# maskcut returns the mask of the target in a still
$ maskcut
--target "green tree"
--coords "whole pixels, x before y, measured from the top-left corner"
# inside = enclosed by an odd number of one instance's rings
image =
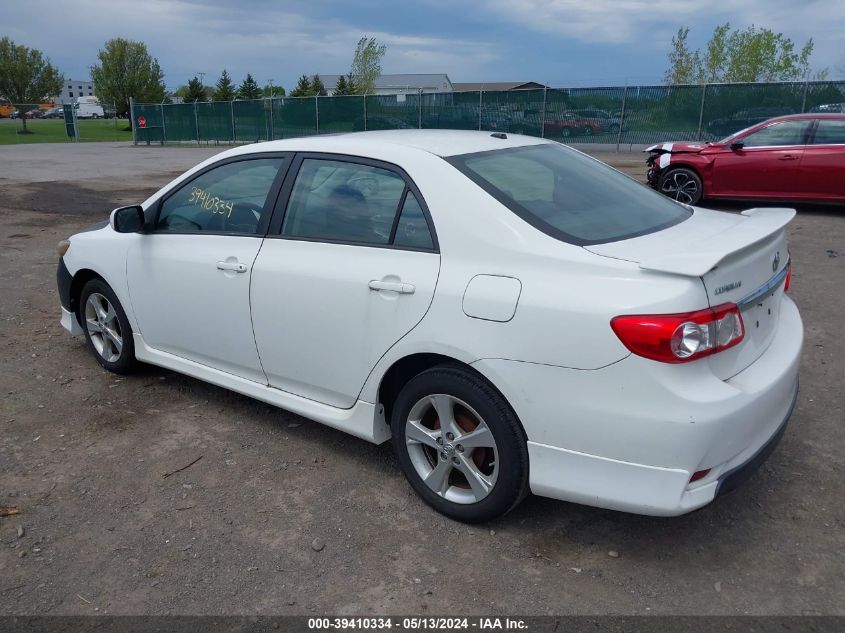
[[[213,96],[213,101],[231,101],[235,99],[235,87],[226,69],[224,69],[216,84]]]
[[[284,97],[286,94],[285,88],[281,86],[265,86],[262,90],[262,95],[265,97]]]
[[[672,48],[668,56],[669,64],[664,79],[667,84],[688,84],[697,82],[696,74],[700,66],[699,51],[691,52],[688,47],[687,40],[690,29],[689,27],[678,28],[677,34],[672,39]]]
[[[351,75],[347,74],[346,78],[347,94],[351,95],[362,94],[366,93],[359,93],[358,88]]]
[[[258,99],[262,97],[262,91],[250,73],[248,73],[242,83],[239,87],[237,93],[237,99]]]
[[[3,37],[0,41],[0,94],[21,112],[22,133],[30,133],[26,126],[24,105],[41,103],[46,98],[57,94],[61,89],[63,78],[41,51],[17,44],[7,37]]]
[[[342,96],[350,94],[348,84],[345,75],[340,75],[336,83],[333,94],[336,96]]]
[[[798,52],[794,41],[780,33],[776,33],[768,29],[753,26],[733,31],[729,22],[716,27],[704,50],[690,51],[687,45],[688,27],[680,28],[672,41],[672,48],[668,55],[669,66],[665,74],[666,83],[715,82],[764,82],[798,80],[809,75],[809,62],[814,45],[811,37]]]
[[[318,74],[314,74],[311,80],[311,91],[312,95],[319,96],[327,96],[327,91],[321,79]]]
[[[203,102],[207,100],[206,90],[202,83],[197,76],[188,81],[186,94],[184,96],[185,103]]]
[[[313,96],[311,81],[307,75],[302,75],[299,79],[295,87],[290,94],[291,97],[298,97]]]
[[[130,97],[140,102],[150,102],[159,103],[165,98],[166,90],[163,80],[163,73],[157,60],[150,55],[144,43],[119,38],[106,41],[104,48],[98,52],[98,63],[92,67],[91,72],[97,98],[104,103],[114,103],[118,114],[128,114]]]
[[[375,81],[381,74],[381,61],[386,52],[386,46],[378,43],[376,39],[364,36],[359,40],[354,54],[349,76],[355,87],[355,94],[372,94],[375,90]]]

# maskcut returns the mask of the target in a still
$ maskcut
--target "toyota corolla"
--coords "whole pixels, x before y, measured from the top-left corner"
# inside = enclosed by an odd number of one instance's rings
[[[401,130],[275,141],[230,149],[189,170],[139,205],[113,210],[110,220],[59,243],[58,282],[64,328],[84,338],[97,361],[107,370],[125,374],[139,361],[165,367],[247,395],[375,443],[392,440],[402,470],[417,493],[439,512],[466,522],[486,521],[514,508],[527,493],[647,515],[680,515],[707,504],[745,478],[767,457],[782,436],[796,397],[803,323],[787,293],[791,273],[786,228],[795,211],[770,208],[730,214],[680,205],[593,159],[557,143],[524,136],[457,131]]]

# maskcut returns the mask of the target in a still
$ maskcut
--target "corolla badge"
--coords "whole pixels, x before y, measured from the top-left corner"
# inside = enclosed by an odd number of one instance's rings
[[[781,252],[777,251],[773,258],[772,265],[772,270],[774,273],[778,269],[780,261],[780,253]]]
[[[715,295],[719,295],[728,292],[737,288],[741,287],[741,281],[735,281],[716,288],[714,292]]]

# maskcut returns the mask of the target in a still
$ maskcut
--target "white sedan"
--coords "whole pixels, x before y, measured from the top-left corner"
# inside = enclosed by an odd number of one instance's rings
[[[795,402],[803,328],[797,308],[786,294],[791,272],[785,227],[795,213],[787,209],[754,209],[734,215],[684,206],[668,199],[599,162],[560,144],[523,136],[481,132],[401,130],[274,141],[230,149],[189,170],[140,205],[113,210],[110,220],[61,242],[58,276],[64,328],[85,338],[98,363],[112,372],[128,372],[138,360],[164,367],[237,391],[378,444],[392,439],[402,470],[417,493],[440,513],[468,522],[486,521],[512,509],[527,493],[642,514],[675,516],[703,506],[753,472],[780,440]]]

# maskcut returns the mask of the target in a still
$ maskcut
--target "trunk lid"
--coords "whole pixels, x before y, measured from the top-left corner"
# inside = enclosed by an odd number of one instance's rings
[[[732,377],[750,365],[766,350],[776,330],[789,255],[785,227],[795,215],[794,209],[776,208],[756,208],[737,214],[697,209],[688,220],[662,231],[623,241],[587,246],[587,250],[596,254],[637,263],[641,269],[701,278],[711,307],[730,302],[739,305],[745,329],[745,337],[741,344],[707,358],[715,374],[724,380]]]

